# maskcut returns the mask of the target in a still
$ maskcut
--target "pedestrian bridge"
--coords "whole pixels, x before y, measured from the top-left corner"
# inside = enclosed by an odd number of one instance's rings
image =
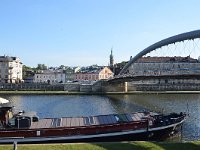
[[[188,32],[180,34],[167,38],[155,43],[144,49],[140,52],[128,62],[120,72],[119,75],[121,75],[121,78],[123,78],[123,75],[127,73],[129,67],[134,63],[140,58],[149,54],[153,52],[156,54],[160,53],[161,50],[162,54],[168,54],[168,52],[171,52],[173,56],[180,56],[182,54],[180,53],[185,53],[185,51],[188,51],[188,54],[184,54],[189,57],[194,50],[194,56],[200,56],[200,46],[196,43],[200,41],[200,30],[196,30],[194,31]],[[178,48],[178,43],[182,43],[182,47]],[[166,49],[162,48],[164,47],[168,47]],[[193,42],[191,43],[187,42],[189,41]],[[178,54],[176,53],[175,55],[175,52],[178,52]],[[171,47],[173,46],[174,48]],[[173,54],[174,52],[174,55]]]
[[[138,86],[142,86],[146,87],[151,86],[150,82],[154,86],[173,86],[177,85],[176,89],[186,90],[193,85],[196,86],[197,84],[199,89],[200,82],[200,48],[200,30],[196,30],[194,31],[188,32],[176,35],[162,40],[153,44],[139,52],[136,56],[129,60],[129,61],[124,67],[118,75],[113,78],[109,79],[100,85],[106,89],[103,91],[108,91],[112,89],[115,91],[132,91],[131,87]],[[154,57],[164,58],[169,57],[168,53],[172,59],[175,55],[177,59],[180,55],[180,58],[187,58],[183,62],[175,61],[170,61],[166,63],[161,63],[158,65],[164,65],[162,66],[169,65],[176,66],[169,69],[162,69],[162,67],[155,68],[155,70],[151,70],[148,68],[144,69],[143,64],[146,65],[145,63],[137,61],[141,58],[146,57],[147,59],[147,55],[152,55],[150,54],[154,53]],[[132,66],[138,66],[138,64],[142,64],[139,68],[141,72],[136,73]],[[159,54],[161,53],[165,55],[165,56],[160,57]],[[154,64],[155,66],[156,62],[150,62],[149,64]],[[180,67],[178,63],[184,65]],[[191,58],[191,56],[194,52],[194,54]],[[194,67],[190,67],[191,64]],[[131,82],[135,80],[137,82]],[[197,89],[196,87],[192,89]],[[145,75],[145,71],[147,72]],[[192,62],[189,61],[192,60]]]

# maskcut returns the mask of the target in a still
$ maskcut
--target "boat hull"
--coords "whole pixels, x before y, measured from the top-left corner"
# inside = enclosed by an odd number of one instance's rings
[[[22,138],[23,137],[18,137],[10,138],[12,137],[6,138],[2,138],[0,139],[0,143],[15,143],[13,142],[22,143],[66,143],[85,142],[106,142],[125,141],[161,141],[171,136],[173,136],[179,133],[180,133],[183,121],[180,122],[175,124],[171,124],[171,125],[154,128],[136,130],[132,130],[116,132],[105,133],[97,134],[82,135],[60,136],[38,137],[28,137]]]

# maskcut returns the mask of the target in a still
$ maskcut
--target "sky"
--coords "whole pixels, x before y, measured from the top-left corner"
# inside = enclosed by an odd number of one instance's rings
[[[200,0],[0,0],[0,55],[5,55],[19,57],[24,65],[35,67],[39,64],[45,64],[50,67],[63,65],[68,66],[87,66],[95,64],[102,65],[108,65],[111,48],[113,49],[114,59],[116,63],[129,60],[130,56],[134,56],[142,50],[154,43],[166,38],[174,35],[199,29],[200,27]]]

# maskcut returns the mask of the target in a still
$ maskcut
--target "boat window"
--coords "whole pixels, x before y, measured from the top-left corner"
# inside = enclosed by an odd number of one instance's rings
[[[9,124],[12,126],[15,126],[15,118],[13,118],[9,120]]]
[[[115,116],[117,123],[119,120],[119,118],[116,114]]]
[[[90,123],[89,122],[89,118],[88,117],[84,117],[84,123],[85,125],[89,125]]]
[[[116,120],[119,122],[128,122],[128,120],[125,115],[126,114],[119,114],[115,115]]]
[[[94,124],[94,120],[92,116],[90,116],[89,119],[90,124]]]

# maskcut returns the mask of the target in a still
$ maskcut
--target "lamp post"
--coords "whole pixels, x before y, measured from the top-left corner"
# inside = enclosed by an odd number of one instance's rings
[[[17,150],[17,141],[14,141],[13,145],[14,143],[14,150]]]

